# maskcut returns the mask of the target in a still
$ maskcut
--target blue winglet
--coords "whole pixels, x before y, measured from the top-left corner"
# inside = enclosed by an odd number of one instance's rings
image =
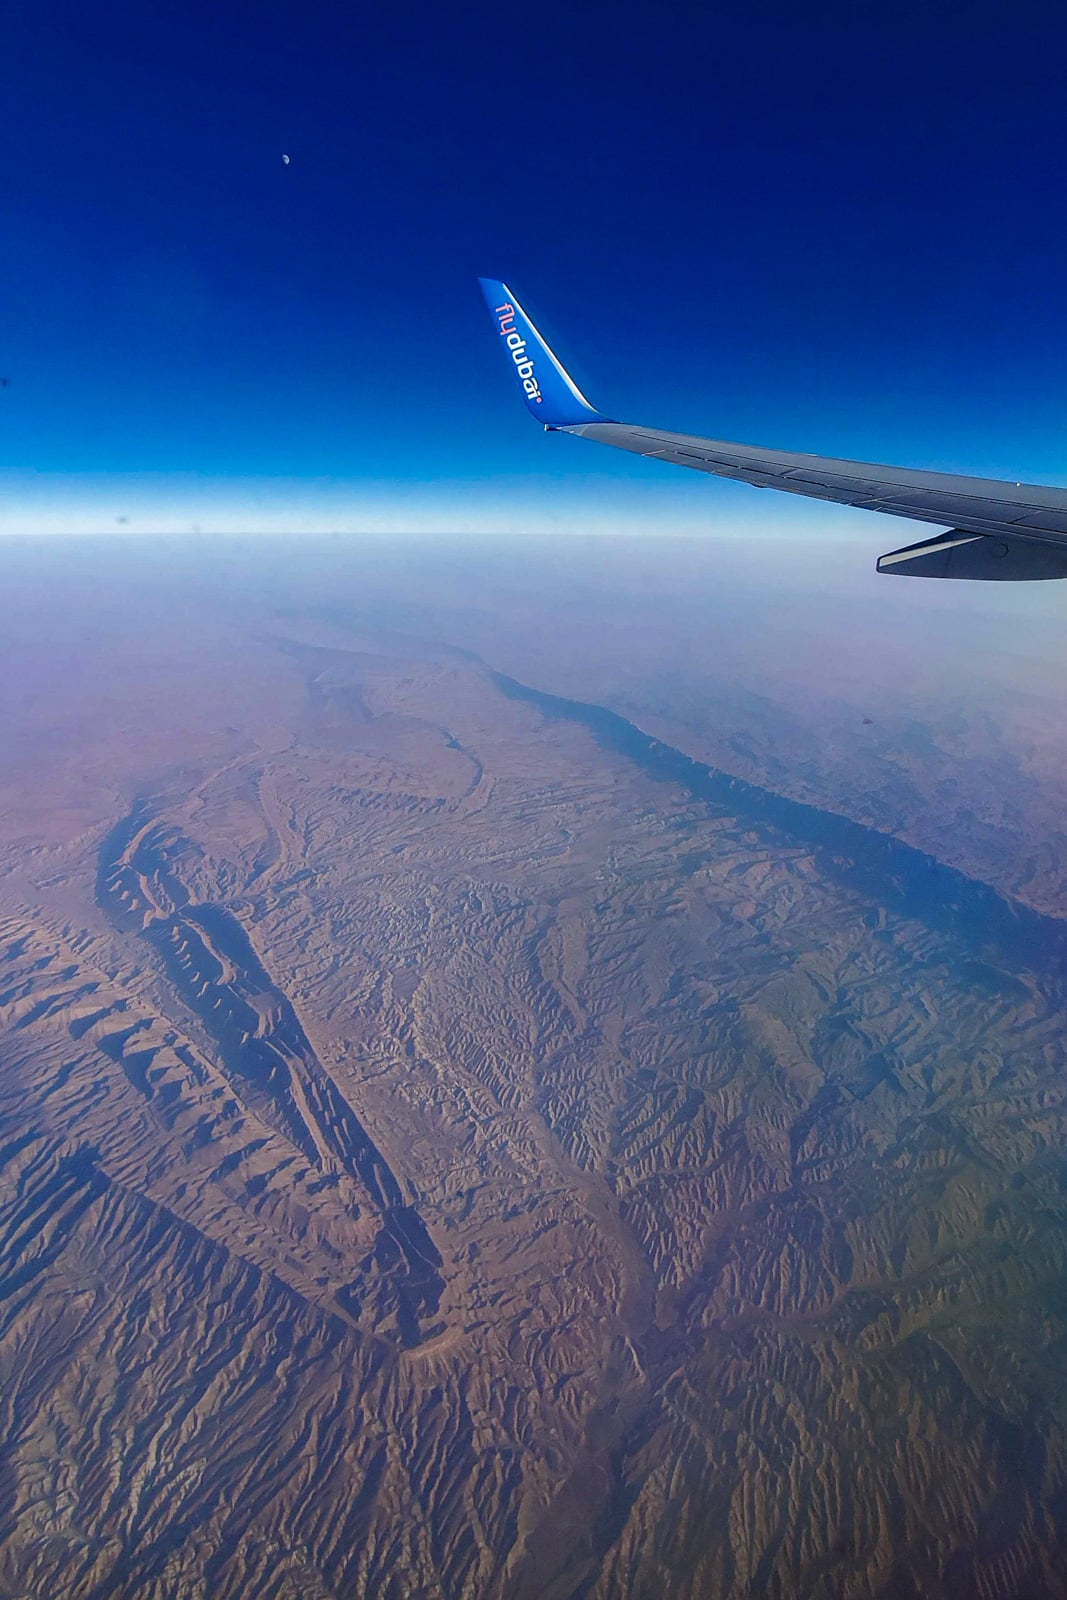
[[[480,278],[480,283],[503,349],[516,375],[522,396],[532,415],[547,427],[565,427],[607,419],[586,400],[536,329],[510,289],[502,281]]]

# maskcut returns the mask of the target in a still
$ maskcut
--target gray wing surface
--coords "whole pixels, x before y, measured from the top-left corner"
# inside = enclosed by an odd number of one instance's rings
[[[951,530],[942,540],[928,540],[880,559],[880,572],[907,571],[912,575],[1023,578],[1067,576],[1067,490],[770,450],[608,421],[565,426],[565,431],[654,459],[767,488],[933,524]],[[991,539],[993,544],[978,546],[978,539]],[[958,570],[933,571],[938,564]]]
[[[879,558],[878,571],[896,575],[1004,580],[1067,577],[1067,488],[1034,485],[785,452],[664,431],[615,421],[598,412],[578,389],[506,285],[499,280],[481,280],[494,323],[517,374],[527,408],[548,431],[566,432],[654,459],[753,485],[918,521],[947,531]]]
[[[964,527],[975,532],[1067,543],[1067,490],[782,452],[606,421],[568,427],[566,431],[645,456],[767,488],[937,524]]]

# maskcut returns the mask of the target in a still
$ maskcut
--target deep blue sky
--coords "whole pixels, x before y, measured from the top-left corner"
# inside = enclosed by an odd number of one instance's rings
[[[474,278],[499,273],[521,294],[595,403],[626,418],[754,442],[1049,481],[1067,481],[1067,231],[1063,224],[1067,131],[1067,15],[1045,5],[531,5],[63,4],[32,0],[7,7],[1,64],[4,104],[0,464],[4,528],[189,525],[491,527],[737,524],[846,517],[538,433],[520,407],[495,349]]]

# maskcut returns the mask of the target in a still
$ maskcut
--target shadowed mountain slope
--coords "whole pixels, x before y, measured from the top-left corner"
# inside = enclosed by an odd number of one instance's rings
[[[43,1600],[253,1600],[535,1600],[971,1598],[1067,1595],[1067,1055],[1060,925],[1035,915],[1024,924],[984,885],[928,868],[855,824],[781,808],[617,724],[601,707],[557,702],[435,646],[254,616],[241,637],[183,617],[160,626],[159,652],[215,668],[219,695],[177,718],[166,761],[155,743],[160,691],[130,684],[121,720],[83,749],[73,719],[63,804],[54,765],[40,823],[6,810],[0,856],[0,1593]]]

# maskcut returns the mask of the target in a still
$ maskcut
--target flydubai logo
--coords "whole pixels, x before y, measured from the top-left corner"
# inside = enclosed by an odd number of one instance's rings
[[[528,398],[540,404],[543,398],[534,374],[534,364],[527,353],[526,343],[515,328],[515,308],[510,302],[495,308],[500,334],[505,340],[509,349],[519,377]]]

